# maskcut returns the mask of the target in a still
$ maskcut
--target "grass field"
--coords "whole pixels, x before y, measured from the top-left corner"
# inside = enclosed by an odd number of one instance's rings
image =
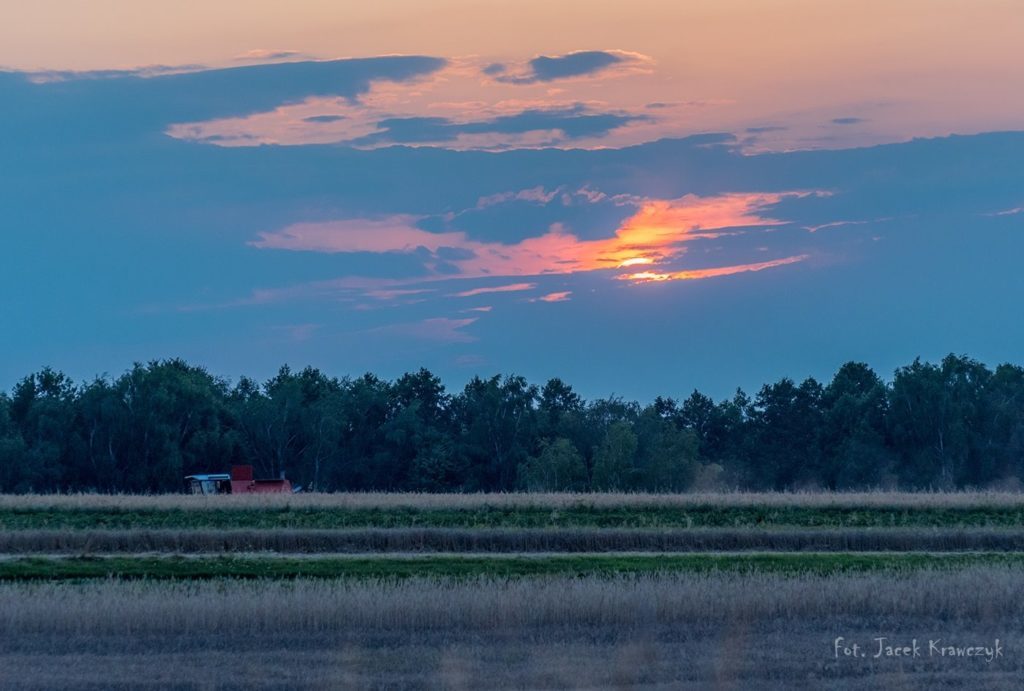
[[[355,509],[515,509],[532,508],[552,510],[576,507],[645,509],[655,507],[681,508],[692,507],[738,508],[747,507],[822,508],[836,507],[857,508],[1015,508],[1024,510],[1024,493],[986,491],[939,492],[701,492],[681,494],[633,493],[399,493],[365,492],[361,493],[248,494],[213,496],[177,494],[153,495],[82,494],[40,494],[0,495],[0,510],[36,509],[136,509],[151,510],[184,509],[191,511],[230,508]]]
[[[560,495],[288,495],[253,497],[0,496],[0,688],[411,688],[716,688],[729,689],[1018,688],[1024,665],[1024,496],[1010,493],[910,494],[810,494]],[[874,646],[875,636],[968,643],[1000,639],[1006,652],[997,659],[842,659],[833,650],[836,636]]]
[[[270,506],[258,507],[200,509],[169,508],[0,508],[0,530],[57,529],[224,529],[235,528],[268,529],[282,528],[299,529],[388,528],[426,527],[475,529],[480,528],[759,528],[782,527],[828,528],[903,527],[1018,527],[1024,525],[1024,506],[905,506],[901,507],[821,506],[732,506],[696,505],[687,507],[657,506],[572,506],[554,509],[531,506],[513,507],[441,508],[346,508]]]
[[[452,580],[435,578],[400,581],[208,581],[199,583],[99,581],[76,585],[43,583],[0,585],[0,664],[6,688],[364,688],[813,689],[1018,688],[1024,669],[1024,591],[1017,569],[972,567],[954,571],[826,575],[735,573]],[[833,651],[838,636],[874,648],[873,637],[931,640],[991,647],[998,637],[1004,654],[992,660],[936,657],[914,659],[838,658]]]
[[[0,532],[0,554],[69,554],[77,556],[150,553],[193,554],[272,553],[277,554],[428,553],[561,553],[766,551],[819,552],[900,552],[917,551],[940,552],[987,551],[1017,552],[1024,549],[1024,530],[1012,528],[881,528],[810,529],[788,528],[738,529],[734,528],[650,529],[549,528],[531,529],[370,528],[329,530],[319,529],[237,529],[13,530]]]
[[[171,579],[297,579],[316,578],[339,579],[396,579],[422,577],[457,578],[497,577],[508,578],[560,575],[574,576],[675,573],[736,572],[755,573],[832,574],[881,570],[898,572],[951,569],[977,565],[1024,567],[1024,553],[988,553],[947,554],[927,553],[774,553],[744,554],[689,554],[565,555],[561,554],[470,556],[466,555],[356,556],[337,557],[321,556],[294,558],[267,555],[218,557],[145,556],[89,557],[25,557],[0,560],[0,580],[76,580],[108,578],[160,580]]]

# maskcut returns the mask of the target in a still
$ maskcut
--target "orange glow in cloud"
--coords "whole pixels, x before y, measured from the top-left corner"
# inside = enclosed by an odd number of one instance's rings
[[[809,255],[804,254],[763,262],[705,269],[687,270],[674,272],[658,273],[649,271],[623,275],[616,277],[620,280],[626,280],[635,283],[645,283],[684,280],[695,280],[730,275],[747,272],[754,272],[795,263],[808,259]]]
[[[624,267],[640,265],[654,265],[678,255],[682,252],[681,244],[693,239],[717,237],[720,231],[729,228],[776,225],[781,222],[760,215],[760,210],[781,200],[786,195],[780,194],[743,193],[706,198],[689,195],[673,200],[649,200],[644,202],[638,212],[626,220],[613,239],[596,243],[588,243],[595,252],[585,259],[595,268]]]
[[[423,248],[435,252],[444,247],[468,250],[466,259],[452,260],[461,273],[456,278],[521,277],[622,269],[644,265],[648,270],[620,275],[619,279],[637,282],[692,280],[767,268],[803,260],[804,255],[761,263],[684,271],[658,271],[656,267],[684,255],[688,241],[718,237],[734,228],[778,225],[782,223],[763,214],[763,210],[785,198],[812,194],[808,192],[740,193],[709,197],[690,195],[671,200],[638,200],[639,210],[623,222],[612,238],[584,241],[555,224],[545,234],[510,245],[472,240],[461,232],[432,233],[416,227],[417,217],[397,216],[381,220],[348,220],[336,222],[295,224],[277,232],[260,234],[253,247],[324,252],[408,253]],[[528,290],[536,286],[532,283],[518,283],[504,286],[473,288],[453,295],[463,297],[495,292]],[[451,280],[451,274],[438,274],[428,280]]]
[[[653,257],[633,257],[622,261],[618,265],[619,268],[625,268],[638,265],[647,265],[655,263]]]
[[[549,293],[537,299],[540,301],[545,302],[561,302],[568,301],[571,294],[572,296],[572,291],[562,291],[560,292]]]

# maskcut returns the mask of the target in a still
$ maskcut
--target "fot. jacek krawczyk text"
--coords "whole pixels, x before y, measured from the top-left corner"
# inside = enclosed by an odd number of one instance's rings
[[[880,659],[887,658],[921,658],[925,657],[940,658],[980,658],[990,663],[1004,656],[1003,643],[997,638],[990,642],[971,642],[967,644],[941,638],[900,640],[883,636],[872,638],[869,643],[856,642],[841,636],[834,639],[833,654],[836,659],[847,657]]]

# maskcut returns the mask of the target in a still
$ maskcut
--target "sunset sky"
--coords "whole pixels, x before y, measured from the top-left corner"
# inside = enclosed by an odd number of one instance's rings
[[[1024,272],[1024,6],[1018,0],[772,0],[585,2],[346,2],[39,0],[7,9],[0,25],[0,388],[47,364],[81,379],[120,371],[135,361],[178,355],[228,377],[269,377],[283,362],[353,376],[368,370],[390,377],[425,365],[455,388],[475,374],[520,373],[535,381],[559,375],[588,396],[684,396],[695,387],[719,397],[781,377],[826,376],[847,359],[866,361],[885,375],[913,358],[964,352],[992,363],[1024,360]]]

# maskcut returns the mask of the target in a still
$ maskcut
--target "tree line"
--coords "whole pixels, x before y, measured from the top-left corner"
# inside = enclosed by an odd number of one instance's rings
[[[235,384],[179,359],[140,363],[116,378],[102,377],[80,385],[49,367],[26,377],[0,396],[0,492],[180,492],[185,474],[226,471],[231,464],[254,464],[259,476],[276,477],[282,472],[304,488],[323,491],[512,491],[678,491],[715,488],[840,490],[883,487],[949,489],[1013,484],[1024,477],[1024,368],[1006,363],[993,370],[965,356],[949,355],[936,365],[918,360],[897,370],[888,383],[863,363],[845,363],[828,384],[782,379],[749,396],[739,389],[732,398],[716,401],[696,390],[684,399],[659,397],[646,406],[616,397],[585,401],[559,378],[538,386],[519,376],[474,377],[459,393],[449,393],[439,378],[423,368],[390,382],[373,375],[336,378],[310,367],[297,372],[285,367],[265,383],[243,378]]]

